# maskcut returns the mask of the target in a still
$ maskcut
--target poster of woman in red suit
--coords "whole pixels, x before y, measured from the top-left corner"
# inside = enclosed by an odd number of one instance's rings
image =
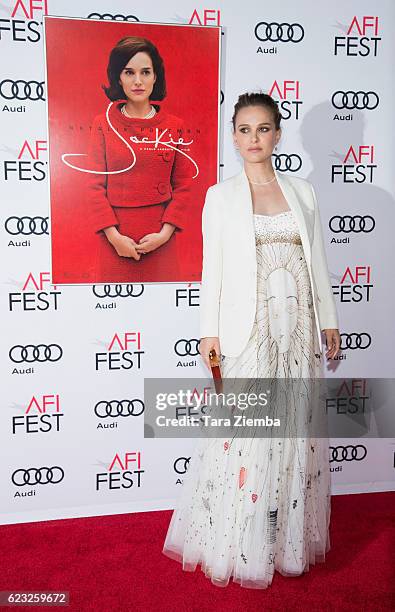
[[[93,22],[86,20],[47,18],[45,23],[47,64],[51,199],[52,282],[56,284],[97,283],[191,282],[200,280],[201,258],[201,212],[207,188],[218,180],[218,69],[219,53],[218,28]],[[82,34],[90,31],[84,42],[85,47],[92,45],[92,33],[103,49],[103,36],[114,44],[107,46],[105,76],[98,88],[107,101],[93,107],[99,111],[89,118],[84,104],[80,105],[87,120],[69,121],[67,132],[59,128],[60,114],[64,115],[64,96],[59,97],[55,86],[59,61],[59,46],[55,59],[51,50],[57,38],[66,36],[70,25]],[[204,78],[204,97],[208,94],[203,115],[196,89],[196,74],[190,72],[190,54],[203,56],[208,40],[212,51],[204,62],[207,72],[215,66],[215,77]],[[183,64],[182,78],[177,78],[179,61],[171,54],[175,46],[189,57]],[[66,205],[66,195],[71,189],[73,206],[79,210],[70,223],[70,207]],[[76,100],[70,99],[71,112],[76,106]],[[79,96],[87,97],[86,85]],[[79,49],[78,58],[87,56]],[[175,88],[180,95],[169,94]]]

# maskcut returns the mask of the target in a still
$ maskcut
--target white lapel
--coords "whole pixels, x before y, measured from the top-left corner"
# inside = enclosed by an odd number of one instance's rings
[[[250,257],[256,260],[255,243],[255,235],[253,215],[253,205],[250,187],[244,167],[241,172],[235,176],[236,182],[236,196],[235,201],[236,209],[240,223],[240,227],[246,228],[245,242],[243,241]],[[307,264],[310,266],[311,260],[311,247],[306,226],[306,220],[297,193],[285,174],[280,173],[274,169],[277,181],[290,208],[294,214],[298,225]]]

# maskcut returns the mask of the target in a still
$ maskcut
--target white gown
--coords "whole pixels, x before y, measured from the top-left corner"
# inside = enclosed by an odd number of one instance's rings
[[[193,572],[198,564],[214,585],[226,586],[231,578],[242,586],[252,588],[266,588],[271,584],[275,570],[286,576],[300,575],[318,561],[323,562],[329,549],[330,494],[329,447],[327,438],[304,438],[292,436],[292,426],[287,437],[239,437],[199,439],[193,452],[177,506],[173,513],[163,548],[164,554],[181,562],[184,570]],[[310,281],[297,223],[291,210],[275,215],[254,215],[257,262],[257,305],[255,321],[247,346],[237,358],[221,355],[221,369],[223,378],[323,378],[323,364],[316,334]]]

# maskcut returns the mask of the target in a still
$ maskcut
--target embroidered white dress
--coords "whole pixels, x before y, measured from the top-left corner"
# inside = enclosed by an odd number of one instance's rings
[[[292,429],[295,415],[291,415],[286,437],[246,437],[235,435],[228,438],[209,438],[199,439],[193,452],[177,506],[173,513],[164,544],[163,553],[181,562],[184,570],[194,571],[198,565],[216,586],[226,586],[231,578],[242,586],[252,588],[267,588],[272,581],[275,570],[286,576],[296,576],[308,571],[310,565],[324,560],[329,548],[330,494],[329,447],[327,438],[302,438]],[[237,358],[221,355],[221,369],[223,378],[292,378],[311,379],[323,377],[322,360],[316,333],[310,281],[299,232],[294,214],[290,210],[276,215],[254,215],[257,263],[257,306],[254,324],[247,346]]]

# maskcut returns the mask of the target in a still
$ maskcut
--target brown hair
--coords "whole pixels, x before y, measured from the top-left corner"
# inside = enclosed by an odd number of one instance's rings
[[[131,58],[139,52],[146,52],[151,58],[156,79],[150,99],[155,100],[163,100],[166,95],[165,71],[163,61],[155,45],[149,40],[142,37],[131,36],[121,39],[113,49],[110,54],[107,72],[109,86],[102,86],[108,98],[113,101],[126,98],[122,87],[119,82],[120,74]]]
[[[251,106],[261,106],[270,110],[272,114],[276,130],[280,129],[280,124],[282,117],[277,104],[273,98],[269,95],[261,92],[256,92],[248,93],[248,92],[240,95],[237,102],[234,107],[234,113],[232,119],[233,128],[235,131],[236,119],[237,113],[243,108]]]

